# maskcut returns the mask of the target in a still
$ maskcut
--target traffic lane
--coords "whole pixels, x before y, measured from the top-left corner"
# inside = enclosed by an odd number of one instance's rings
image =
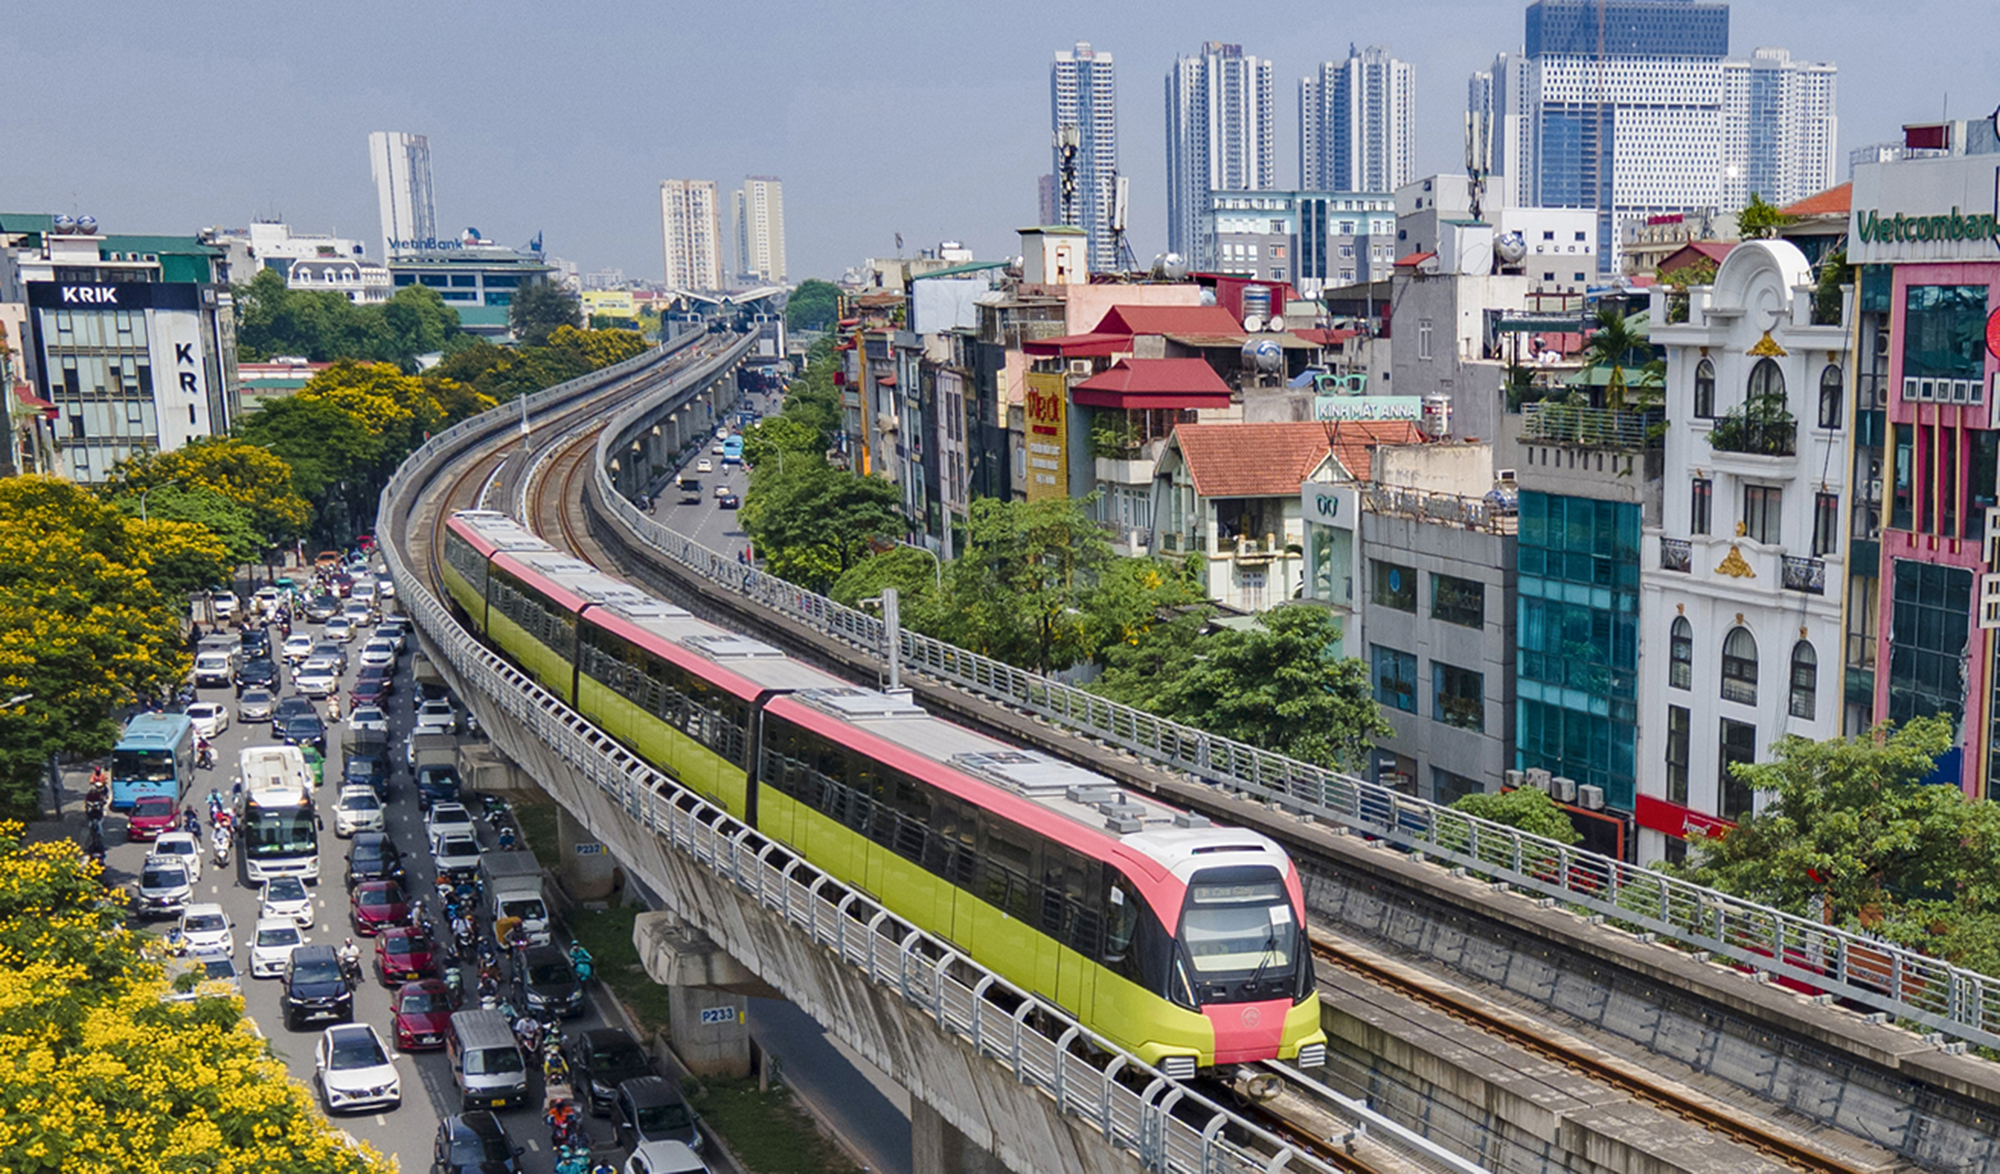
[[[741,501],[748,489],[748,472],[744,466],[721,466],[719,458],[703,450],[702,455],[690,459],[676,477],[695,477],[701,484],[699,502],[683,504],[683,495],[675,481],[666,482],[652,506],[651,515],[664,525],[710,549],[733,556],[749,548],[748,536],[741,530],[738,509],[725,509],[718,505],[715,493],[717,486],[727,487]],[[714,471],[706,473],[697,471],[698,462],[705,459],[715,463]]]
[[[824,1027],[797,1006],[784,1000],[751,998],[748,1011],[749,1029],[760,1050],[779,1058],[784,1083],[861,1156],[867,1169],[888,1174],[913,1174],[910,1094],[886,1074],[827,1033]]]

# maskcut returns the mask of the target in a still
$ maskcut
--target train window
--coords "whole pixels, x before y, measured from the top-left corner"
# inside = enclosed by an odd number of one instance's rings
[[[1139,926],[1141,910],[1140,900],[1124,879],[1114,874],[1107,885],[1108,914],[1102,959],[1105,964],[1120,973],[1128,973],[1125,964],[1130,956],[1134,938]],[[1135,965],[1129,972],[1130,976],[1136,977],[1137,971]]]
[[[924,863],[928,870],[953,884],[969,887],[977,857],[975,824],[968,806],[957,797],[940,793],[935,796],[933,826],[927,840]]]
[[[913,861],[922,862],[931,813],[929,787],[903,772],[885,769],[883,773],[888,782],[890,804],[896,815],[893,837],[883,840],[900,856]]]
[[[984,875],[983,898],[1010,915],[1022,919],[1030,919],[1033,913],[1032,879],[1034,875],[1035,839],[1033,833],[983,812],[980,818],[980,861]]]
[[[1039,924],[1044,932],[1087,956],[1096,956],[1100,921],[1094,906],[1098,888],[1097,877],[1102,866],[1095,860],[1052,843],[1044,843],[1042,854],[1044,871]]]

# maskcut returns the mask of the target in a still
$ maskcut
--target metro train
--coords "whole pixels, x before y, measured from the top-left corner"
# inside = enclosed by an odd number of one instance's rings
[[[764,644],[710,624],[551,547],[502,513],[463,510],[449,518],[440,577],[454,611],[472,629],[547,689],[666,774],[795,851],[800,857],[1066,1012],[1098,1034],[1178,1079],[1202,1073],[1249,1079],[1237,1066],[1275,1058],[1322,1066],[1326,1047],[1297,871],[1287,854],[1269,838],[1168,807],[1082,767],[1006,744],[932,716],[905,697],[859,688]]]

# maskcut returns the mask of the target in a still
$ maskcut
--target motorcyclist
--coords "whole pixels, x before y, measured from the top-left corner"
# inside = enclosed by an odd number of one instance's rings
[[[360,950],[349,936],[339,950],[339,959],[343,974],[351,980],[358,979],[360,972]]]
[[[191,804],[183,809],[183,829],[190,835],[198,834],[200,829],[200,818]]]
[[[216,865],[221,866],[228,863],[230,840],[227,824],[218,822],[214,828],[211,836],[212,848]]]
[[[592,954],[580,943],[573,943],[567,955],[580,980],[587,981],[591,978],[594,968]]]

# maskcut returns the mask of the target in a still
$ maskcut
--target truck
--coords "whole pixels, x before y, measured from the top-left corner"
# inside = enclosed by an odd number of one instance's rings
[[[342,785],[366,785],[371,787],[382,802],[389,802],[391,791],[391,763],[389,737],[386,732],[348,727],[342,735],[343,763]]]
[[[269,745],[249,747],[241,751],[239,777],[245,791],[240,853],[246,880],[255,886],[273,877],[287,876],[309,881],[317,880],[320,866],[317,837],[318,823],[311,798],[312,778],[303,752],[299,746]]]
[[[461,778],[458,765],[458,738],[454,735],[438,733],[419,733],[411,735],[409,758],[418,793],[420,808],[427,812],[434,801],[459,801],[461,789]]]
[[[488,851],[481,856],[480,874],[490,905],[490,917],[495,922],[504,917],[520,917],[522,930],[531,945],[552,944],[551,924],[543,886],[541,867],[532,852],[524,851]]]

